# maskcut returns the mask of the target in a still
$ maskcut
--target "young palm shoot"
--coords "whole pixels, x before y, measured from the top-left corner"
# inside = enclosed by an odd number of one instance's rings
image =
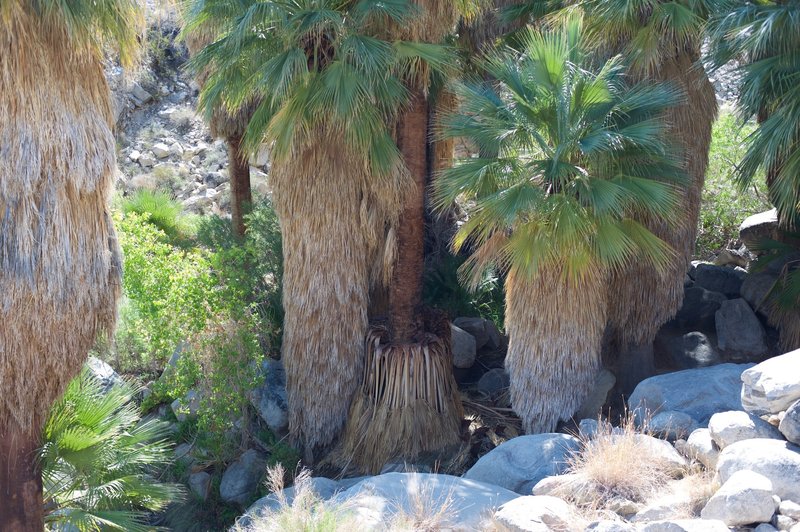
[[[453,246],[459,250],[468,243],[474,250],[462,273],[468,281],[477,282],[488,267],[506,271],[506,329],[510,337],[506,366],[511,376],[511,401],[527,432],[550,431],[576,411],[589,392],[600,363],[601,340],[607,322],[609,302],[616,296],[607,289],[608,276],[638,260],[663,270],[675,252],[636,219],[644,215],[668,221],[677,203],[676,186],[684,176],[665,136],[664,111],[680,101],[680,93],[666,85],[625,86],[622,60],[616,56],[593,70],[582,20],[572,16],[556,28],[538,32],[531,29],[521,36],[522,53],[507,51],[490,54],[481,63],[495,83],[467,82],[460,85],[461,110],[442,120],[441,136],[464,137],[475,144],[480,152],[497,156],[468,158],[442,174],[436,185],[437,204],[445,205],[459,197],[475,202],[468,221],[461,227]]]

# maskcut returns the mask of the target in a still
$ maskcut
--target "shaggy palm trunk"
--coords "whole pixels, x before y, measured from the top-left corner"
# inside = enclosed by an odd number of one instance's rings
[[[510,394],[512,406],[523,422],[523,428],[528,433],[552,432],[560,420],[567,420],[578,410],[590,391],[600,365],[602,339],[607,310],[606,277],[594,269],[578,282],[566,282],[559,268],[542,265],[531,280],[516,273],[509,274],[506,281],[506,329],[509,336],[509,345],[505,364],[510,376]]]
[[[43,511],[42,481],[36,457],[36,451],[39,444],[38,433],[28,430],[23,430],[16,422],[6,428],[0,441],[0,510],[0,522],[3,531],[14,532],[37,532],[42,530]]]
[[[228,139],[229,163],[229,175],[230,183],[232,226],[235,235],[241,238],[246,232],[245,217],[250,211],[252,200],[250,177],[250,166],[246,155],[241,150],[241,136],[233,136]]]
[[[113,328],[120,285],[120,255],[107,207],[115,169],[115,145],[110,94],[98,55],[86,49],[74,49],[65,27],[52,24],[45,27],[28,3],[10,3],[0,16],[0,191],[0,391],[0,526],[0,530],[43,530],[40,475],[32,455],[49,408],[80,369],[98,333]]]
[[[668,112],[669,135],[679,143],[683,153],[684,165],[689,181],[680,193],[679,215],[672,220],[650,219],[642,220],[650,231],[670,245],[676,252],[666,269],[658,271],[648,265],[636,263],[612,276],[610,292],[614,296],[610,301],[610,340],[608,357],[615,366],[619,386],[623,393],[630,393],[638,382],[652,374],[654,370],[652,345],[656,334],[662,325],[674,317],[682,304],[684,292],[683,283],[694,249],[701,196],[707,167],[712,128],[717,112],[715,92],[702,67],[696,63],[700,53],[698,49],[685,51],[663,61],[654,76],[655,80],[674,83],[686,93],[686,101]]]

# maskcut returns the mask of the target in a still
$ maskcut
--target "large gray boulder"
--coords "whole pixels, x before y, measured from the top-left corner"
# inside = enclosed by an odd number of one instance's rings
[[[800,401],[797,401],[790,406],[786,411],[783,418],[780,422],[779,426],[779,430],[788,441],[800,445]]]
[[[690,327],[696,330],[703,330],[714,327],[715,314],[719,309],[722,302],[727,300],[727,297],[722,293],[710,291],[698,286],[693,286],[686,289],[684,293],[684,300],[681,308],[676,315],[676,321],[684,327]]]
[[[494,515],[494,520],[502,526],[504,530],[511,532],[542,532],[552,530],[569,530],[574,520],[574,513],[570,505],[560,498],[549,496],[536,496],[530,495],[516,498],[502,505]]]
[[[491,396],[496,393],[508,388],[510,384],[510,377],[507,371],[503,368],[494,368],[482,375],[477,384],[478,390]]]
[[[742,297],[754,310],[763,312],[763,306],[767,297],[778,277],[778,273],[767,270],[765,271],[749,273],[742,283],[741,292]]]
[[[742,373],[741,378],[743,385],[741,389],[741,402],[744,409],[757,415],[776,414],[787,409],[791,405],[800,398],[800,349],[764,361]]]
[[[282,490],[280,494],[276,493],[271,493],[253,503],[247,510],[237,521],[238,527],[246,527],[250,525],[253,518],[261,516],[268,512],[278,511],[282,505],[282,499],[285,504],[290,506],[293,504],[298,492],[298,486],[292,486]],[[326,501],[332,498],[335,494],[344,489],[337,481],[323,477],[313,477],[306,480],[307,485],[304,487],[314,493],[319,500]]]
[[[266,462],[264,456],[251,448],[243,454],[224,471],[220,485],[220,496],[223,501],[243,505],[247,504],[253,497],[266,470]]]
[[[466,331],[452,324],[451,325],[451,340],[453,359],[453,365],[458,368],[468,369],[475,363],[477,351],[476,348],[476,338]]]
[[[476,341],[476,349],[480,350],[485,347],[489,349],[498,349],[502,344],[500,332],[492,321],[483,318],[475,317],[460,317],[453,320],[453,324],[472,335]]]
[[[259,416],[275,434],[282,434],[288,429],[288,407],[285,371],[281,360],[267,359],[262,364],[262,371],[264,375],[264,381],[260,386],[250,392],[250,400]]]
[[[188,481],[189,488],[193,495],[202,501],[206,501],[210,495],[212,478],[210,474],[204,471],[200,471],[190,475]]]
[[[712,438],[709,429],[705,428],[701,428],[692,432],[683,447],[687,456],[700,462],[709,470],[716,470],[716,466],[720,450]]]
[[[390,473],[368,478],[335,496],[333,500],[338,504],[347,504],[358,520],[367,529],[383,527],[399,512],[413,516],[421,512],[428,516],[448,504],[447,511],[440,526],[454,530],[485,530],[485,521],[495,509],[520,495],[495,485],[442,474],[410,473]]]
[[[759,359],[765,355],[768,349],[766,339],[766,333],[761,323],[751,308],[743,298],[724,301],[716,314],[716,329],[719,349],[735,360],[744,361]]]
[[[732,410],[741,410],[740,388],[742,372],[753,365],[747,364],[722,364],[710,367],[685,370],[651,377],[638,384],[627,403],[639,422],[644,421],[648,414],[671,410],[688,414],[701,426],[705,426],[714,413]]]
[[[739,297],[741,286],[744,277],[747,273],[730,267],[718,266],[711,264],[700,264],[696,266],[694,278],[695,285],[710,291],[722,293],[729,297]]]
[[[532,489],[542,478],[562,474],[566,468],[566,462],[572,452],[577,451],[580,447],[580,441],[576,438],[565,434],[545,433],[546,434],[527,435],[514,438],[503,443],[479,459],[477,463],[464,474],[463,478],[497,485],[520,494],[528,495],[532,493]]]
[[[773,494],[772,482],[767,478],[753,471],[743,470],[733,474],[708,501],[701,512],[701,517],[705,519],[714,519],[723,521],[727,526],[736,526],[770,521],[777,507]]]
[[[741,411],[730,411],[714,414],[708,424],[708,429],[712,438],[719,448],[723,449],[730,445],[739,441],[758,438],[781,439],[781,434],[776,428],[765,421],[751,414]]]
[[[734,443],[721,451],[717,464],[717,471],[722,482],[726,482],[738,471],[748,470],[761,474],[772,482],[774,493],[784,500],[800,501],[800,448],[785,441],[769,439],[751,439]]]

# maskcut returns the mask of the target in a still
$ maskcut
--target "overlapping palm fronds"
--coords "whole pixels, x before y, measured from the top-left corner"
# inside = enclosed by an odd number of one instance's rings
[[[599,364],[600,345],[609,300],[616,296],[606,291],[607,275],[641,261],[658,270],[666,267],[675,252],[636,219],[644,215],[666,221],[678,203],[678,187],[686,176],[666,141],[663,114],[681,100],[680,92],[666,84],[629,87],[623,82],[624,63],[616,56],[594,70],[589,69],[592,60],[582,19],[572,16],[556,29],[539,32],[530,30],[522,38],[522,54],[506,51],[487,56],[482,65],[499,86],[467,81],[458,88],[462,104],[459,112],[443,119],[442,136],[466,137],[484,153],[494,153],[498,156],[469,158],[443,174],[437,185],[438,204],[445,205],[460,195],[475,200],[476,205],[454,241],[457,249],[469,242],[476,250],[465,265],[464,276],[476,283],[484,269],[493,267],[508,271],[506,324],[510,337],[507,365],[512,375],[511,398],[529,432],[552,430],[559,419],[569,418],[585,396]]]

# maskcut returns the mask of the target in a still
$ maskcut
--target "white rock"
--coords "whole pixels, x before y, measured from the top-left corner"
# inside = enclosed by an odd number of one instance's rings
[[[571,517],[573,513],[572,508],[564,501],[558,498],[549,496],[522,496],[503,504],[494,515],[494,519],[508,530],[515,532],[542,532],[552,530],[566,530],[570,528],[572,521]]]
[[[647,449],[653,455],[663,462],[666,469],[667,473],[673,476],[679,476],[684,472],[688,464],[685,458],[681,456],[673,446],[669,442],[643,434],[635,434],[624,436],[615,436],[618,438],[634,438],[637,442],[637,444]]]
[[[779,530],[782,531],[787,531],[794,532],[794,528],[797,523],[795,520],[787,516],[781,515],[779,514],[774,517],[772,524]]]
[[[791,404],[800,399],[800,349],[767,360],[743,372],[741,376],[743,384],[741,391],[741,401],[744,409],[757,415],[774,414],[786,410]]]
[[[170,151],[170,147],[166,144],[161,142],[154,144],[151,149],[154,155],[159,159],[163,159],[169,156],[171,152]]]
[[[758,473],[766,477],[773,483],[773,492],[783,500],[800,500],[800,448],[785,441],[769,439],[752,439],[738,442],[726,447],[720,454],[717,464],[717,469],[721,482],[725,482],[737,471],[748,470]]]
[[[800,504],[797,503],[790,500],[784,500],[780,502],[779,509],[780,514],[784,515],[796,520],[800,520]]]
[[[716,520],[696,519],[684,519],[680,520],[661,521],[648,523],[637,529],[641,532],[729,532],[729,528],[721,521]]]
[[[407,473],[390,473],[367,478],[334,497],[337,504],[347,502],[358,520],[366,527],[371,529],[384,526],[399,511],[412,515],[421,510],[427,515],[438,510],[450,500],[444,528],[449,526],[460,530],[485,530],[484,522],[496,508],[519,496],[498,486],[443,474]],[[418,508],[420,500],[427,508]]]
[[[515,492],[526,495],[532,493],[532,488],[543,478],[563,473],[566,468],[566,461],[572,451],[577,451],[580,447],[580,441],[576,438],[565,434],[545,433],[546,434],[526,435],[510,439],[483,456],[464,474],[464,478],[494,484]]]
[[[137,150],[132,150],[129,154],[128,156],[129,160],[134,161],[132,162],[137,162],[141,156],[141,153]]]
[[[715,470],[720,451],[716,444],[712,438],[709,429],[701,428],[692,432],[686,442],[685,447],[688,457],[700,461],[708,470]]]
[[[709,421],[708,428],[712,438],[719,448],[722,449],[736,442],[749,439],[759,438],[782,439],[780,433],[776,428],[765,421],[751,414],[741,411],[729,411],[714,414]]]
[[[458,368],[470,368],[475,363],[476,357],[476,340],[471,334],[456,326],[451,323],[451,341],[453,357],[453,365]]]
[[[171,145],[170,144],[169,150],[171,154],[176,156],[178,157],[182,157],[183,153],[183,148],[180,143],[176,142]]]
[[[800,401],[797,401],[786,410],[780,419],[779,428],[780,431],[787,440],[796,444],[800,444]]]
[[[155,165],[156,161],[153,155],[149,153],[144,153],[138,158],[138,162],[142,168],[149,168]]]
[[[735,526],[769,521],[774,513],[776,508],[774,499],[772,482],[762,475],[750,471],[742,470],[733,474],[709,500],[701,512],[701,518],[706,519],[719,519],[729,526]]]

